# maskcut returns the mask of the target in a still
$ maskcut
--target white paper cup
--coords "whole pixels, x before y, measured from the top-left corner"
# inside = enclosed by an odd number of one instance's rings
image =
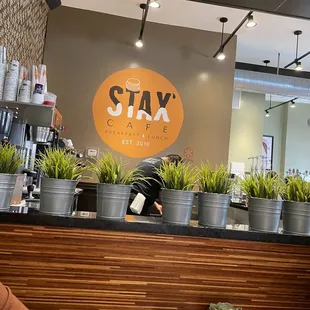
[[[54,106],[56,105],[56,101],[57,97],[55,94],[47,92],[46,94],[45,92],[44,103],[44,104]]]
[[[17,100],[20,102],[26,103],[30,103],[31,101],[31,81],[27,80],[23,80],[19,92],[19,94]]]

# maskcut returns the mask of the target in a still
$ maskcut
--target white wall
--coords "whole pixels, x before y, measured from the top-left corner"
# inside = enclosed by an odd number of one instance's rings
[[[288,108],[287,129],[286,143],[285,152],[285,173],[289,169],[298,169],[302,172],[306,171],[306,170],[310,171],[310,128],[307,123],[308,119],[310,119],[310,104],[296,104],[296,109]]]
[[[229,162],[241,162],[246,164],[246,171],[249,171],[251,166],[251,161],[247,158],[261,155],[261,146],[264,129],[264,124],[265,94],[242,92],[241,97],[241,105],[240,109],[233,109],[232,115],[229,156]]]
[[[252,163],[247,159],[253,156],[257,156],[261,154],[261,143],[263,135],[274,136],[273,163],[273,170],[284,175],[290,169],[299,169],[300,172],[310,171],[310,128],[307,123],[310,118],[310,104],[297,103],[294,109],[287,105],[274,109],[270,111],[270,117],[266,118],[264,110],[269,107],[269,102],[265,102],[265,95],[254,93],[242,92],[241,97],[241,105],[240,109],[233,109],[231,127],[229,157],[229,162],[242,162],[246,164],[246,170],[249,171]],[[279,102],[272,102],[272,106],[279,104]]]
[[[280,107],[270,111],[269,115],[271,116],[269,117],[265,117],[264,120],[264,125],[263,134],[265,135],[274,136],[273,157],[273,171],[280,173],[281,171],[281,163],[282,141],[282,129],[285,122],[284,123],[285,114],[284,116],[285,108],[287,107]],[[265,108],[269,108],[269,103],[265,103]],[[277,103],[272,103],[272,105],[275,105],[279,103]]]

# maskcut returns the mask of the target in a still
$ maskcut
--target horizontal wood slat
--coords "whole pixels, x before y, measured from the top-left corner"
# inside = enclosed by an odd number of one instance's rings
[[[69,228],[13,225],[0,224],[0,281],[9,286],[18,297],[32,310],[76,310],[161,309],[185,309],[198,310],[207,309],[210,302],[226,301],[246,309],[310,309],[310,247],[230,240],[120,232]]]

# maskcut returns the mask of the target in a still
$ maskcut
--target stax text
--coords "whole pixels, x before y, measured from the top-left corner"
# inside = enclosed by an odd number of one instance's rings
[[[139,101],[139,107],[134,119],[140,120],[144,119],[147,121],[158,121],[163,120],[163,122],[168,123],[170,122],[169,116],[166,107],[170,101],[176,98],[175,94],[169,93],[165,93],[158,91],[155,96],[149,91],[142,91],[141,97]],[[124,95],[128,92],[128,100],[127,117],[130,119],[134,118],[134,111],[135,101],[137,101],[140,91],[125,90],[119,86],[114,86],[110,88],[109,96],[115,107],[108,107],[107,110],[110,115],[115,117],[119,116],[123,113],[123,109]],[[154,106],[152,104],[153,100],[156,100],[158,104],[156,112],[153,110]],[[131,125],[126,127],[132,127]],[[111,119],[110,122],[111,127]]]

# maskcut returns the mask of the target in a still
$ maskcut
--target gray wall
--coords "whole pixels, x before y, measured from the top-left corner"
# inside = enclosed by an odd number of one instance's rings
[[[192,161],[196,163],[208,159],[213,163],[226,162],[228,158],[230,127],[232,106],[233,84],[236,44],[236,38],[226,47],[227,58],[222,63],[212,58],[219,45],[221,34],[153,23],[146,23],[144,46],[140,51],[132,45],[140,30],[140,21],[104,14],[63,7],[49,13],[47,37],[44,61],[48,67],[48,82],[49,90],[57,94],[59,107],[69,130],[64,136],[71,137],[76,147],[81,151],[90,146],[99,148],[103,152],[107,147],[100,138],[95,129],[92,113],[92,101],[101,83],[109,76],[117,71],[135,66],[151,69],[165,76],[177,89],[182,99],[184,110],[184,121],[182,130],[176,142],[162,153],[178,153],[182,155],[186,147],[191,147],[196,151]],[[137,163],[138,159],[130,160],[131,166]]]

